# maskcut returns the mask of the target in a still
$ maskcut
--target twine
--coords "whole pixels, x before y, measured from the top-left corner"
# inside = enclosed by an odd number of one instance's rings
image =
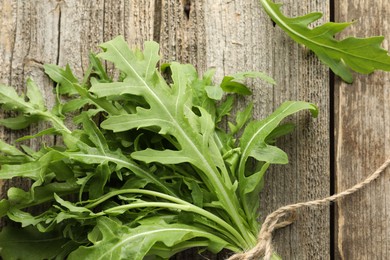
[[[340,193],[321,199],[293,204],[281,207],[267,216],[258,235],[258,242],[255,247],[245,252],[235,254],[226,260],[258,260],[262,258],[265,260],[270,260],[273,253],[272,236],[274,231],[287,226],[293,223],[295,219],[295,213],[298,208],[327,205],[335,201],[348,196],[358,191],[378,178],[390,164],[390,158],[388,158],[379,168],[363,181],[348,189]],[[283,218],[287,220],[282,221]]]

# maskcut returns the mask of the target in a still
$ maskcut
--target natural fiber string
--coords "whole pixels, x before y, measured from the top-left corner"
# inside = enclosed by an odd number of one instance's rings
[[[322,199],[311,201],[293,204],[281,207],[267,216],[258,235],[258,243],[254,248],[248,251],[235,254],[226,260],[258,260],[262,258],[265,260],[270,260],[273,253],[272,238],[273,232],[278,229],[289,225],[293,223],[295,219],[295,211],[300,208],[305,207],[309,207],[327,205],[335,201],[353,194],[378,178],[390,164],[390,158],[388,158],[379,168],[363,181],[348,189],[342,192]],[[281,219],[287,217],[287,220],[281,221]]]

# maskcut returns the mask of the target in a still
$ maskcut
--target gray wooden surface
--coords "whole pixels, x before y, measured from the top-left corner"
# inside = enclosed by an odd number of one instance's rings
[[[336,131],[337,136],[335,148],[336,154],[336,191],[342,191],[362,180],[383,163],[390,155],[390,73],[377,72],[369,76],[358,76],[354,84],[349,86],[337,80],[335,85]],[[337,259],[390,259],[390,168],[380,178],[357,194],[340,202],[337,208],[335,247]],[[383,47],[388,50],[390,37],[390,1],[371,1],[357,0],[355,1],[341,1],[336,16],[338,20],[357,20],[357,23],[350,28],[343,35],[357,35],[361,37],[376,35],[386,35]]]
[[[163,59],[192,63],[202,72],[211,67],[217,68],[216,80],[229,73],[251,70],[263,71],[274,77],[278,84],[273,87],[258,80],[248,81],[255,94],[251,98],[239,100],[238,107],[249,101],[255,102],[255,116],[261,119],[272,112],[278,105],[287,100],[302,100],[316,103],[320,109],[319,118],[312,120],[307,112],[288,119],[297,124],[296,131],[279,142],[290,158],[290,165],[273,167],[266,177],[264,190],[260,195],[261,219],[282,205],[320,198],[329,195],[332,185],[340,192],[357,182],[381,163],[389,152],[389,108],[390,95],[389,84],[390,74],[381,73],[358,77],[353,86],[348,86],[337,79],[333,82],[326,67],[320,64],[314,55],[288,38],[280,28],[275,27],[260,7],[258,0],[89,0],[49,0],[45,1],[0,0],[0,82],[10,85],[22,91],[27,77],[33,77],[45,91],[48,103],[53,101],[52,85],[44,75],[41,64],[50,63],[62,65],[69,64],[80,77],[87,66],[89,50],[98,51],[97,44],[123,34],[131,46],[141,46],[145,40],[154,40],[160,42]],[[300,210],[295,224],[277,232],[275,239],[275,247],[283,259],[331,259],[335,254],[335,259],[390,259],[390,200],[389,178],[388,174],[357,195],[338,204],[337,213],[333,218],[328,208]],[[355,25],[353,33],[362,36],[381,34],[387,35],[387,45],[390,35],[389,21],[390,13],[387,1],[344,0],[335,2],[334,12],[338,21],[359,19],[359,23]],[[324,13],[323,22],[330,19],[330,1],[298,0],[283,0],[283,12],[289,15],[300,15],[317,10]],[[176,259],[223,259],[225,256],[199,255],[196,251],[181,253]],[[0,138],[10,142],[22,134],[0,128]],[[22,185],[17,179],[11,182],[1,183],[3,197],[9,185]],[[333,164],[336,170],[337,179],[332,178]],[[335,120],[335,128],[331,129],[333,116]],[[335,132],[336,137],[333,151],[333,136]],[[335,93],[329,91],[334,83]],[[44,142],[56,142],[45,138]],[[28,131],[36,132],[36,128]]]

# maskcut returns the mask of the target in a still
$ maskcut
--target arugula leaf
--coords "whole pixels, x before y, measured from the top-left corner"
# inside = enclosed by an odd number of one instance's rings
[[[56,134],[57,132],[58,131],[54,128],[47,128],[49,129],[45,129],[33,135],[30,135],[22,137],[16,140],[16,142],[18,142],[22,141],[36,138],[41,136],[52,135]]]
[[[390,71],[390,57],[387,51],[380,46],[384,39],[384,36],[378,36],[366,38],[361,38],[349,37],[339,41],[334,38],[335,34],[340,32],[353,23],[337,23],[329,22],[311,29],[307,26],[316,21],[322,17],[322,13],[316,12],[298,17],[290,18],[283,15],[280,10],[282,4],[276,4],[269,0],[260,0],[263,7],[266,12],[276,24],[288,34],[292,39],[301,44],[303,44],[315,53],[321,61],[331,68],[334,73],[339,76],[348,83],[353,83],[353,78],[350,69],[363,74],[368,74],[378,69],[386,71]]]
[[[71,241],[70,239],[64,238],[60,232],[42,233],[31,227],[26,228],[4,227],[0,235],[0,254],[4,260],[21,259],[41,260],[44,259],[58,259],[61,255],[65,256],[77,247],[77,243]]]
[[[0,125],[4,125],[13,129],[20,129],[26,127],[32,123],[41,120],[45,120],[50,121],[53,125],[58,131],[63,132],[69,133],[71,132],[65,125],[59,117],[53,114],[47,110],[43,102],[42,94],[40,93],[38,88],[32,80],[28,80],[27,89],[29,100],[25,101],[24,95],[19,96],[16,92],[14,88],[4,85],[0,85],[0,104],[3,104],[2,108],[6,110],[15,110],[22,113],[22,114],[14,118],[4,119],[0,121]]]
[[[78,84],[78,80],[73,74],[68,64],[65,69],[62,69],[55,65],[49,64],[45,64],[44,67],[45,73],[54,81],[58,83],[59,83],[59,85],[58,89],[60,94],[64,94],[73,95],[78,94],[77,90],[74,87],[75,84]]]
[[[270,77],[264,73],[262,72],[256,72],[250,71],[252,72],[248,72],[238,73],[224,77],[220,85],[221,89],[228,93],[235,93],[243,95],[248,95],[252,94],[251,90],[248,89],[244,84],[240,82],[247,78],[259,78],[271,84],[276,84],[276,82]]]
[[[25,154],[15,147],[9,144],[8,144],[2,140],[0,140],[0,152],[3,153],[14,156],[25,156]]]
[[[263,175],[270,163],[287,163],[285,153],[281,150],[275,147],[269,146],[265,141],[270,134],[277,128],[279,124],[284,118],[301,110],[306,109],[310,110],[313,116],[316,117],[318,112],[317,107],[313,104],[295,101],[287,101],[278,108],[267,118],[261,121],[251,121],[246,127],[240,139],[241,156],[239,161],[238,168],[239,191],[240,196],[243,200],[243,207],[248,219],[253,224],[251,225],[256,227],[257,223],[253,213],[258,207],[258,203],[255,203],[251,195],[255,194],[257,196]],[[249,157],[257,159],[266,163],[263,166],[260,171],[254,173],[248,176],[246,172],[246,166]]]
[[[69,255],[69,260],[76,259],[113,259],[111,260],[127,259],[142,260],[149,253],[167,258],[179,251],[183,250],[182,242],[187,241],[194,238],[198,238],[197,243],[201,241],[203,246],[207,246],[215,252],[219,251],[228,243],[216,236],[194,226],[182,224],[169,224],[161,221],[150,224],[146,223],[135,228],[131,228],[105,217],[98,218],[96,227],[101,233],[102,239],[98,241],[93,241],[95,245],[88,247],[81,247]],[[151,250],[156,243],[158,247]],[[180,250],[174,249],[179,246]]]
[[[104,110],[109,113],[116,114],[120,113],[121,108],[116,106],[112,104],[106,100],[101,100],[97,99],[90,95],[87,90],[88,86],[84,84],[80,85],[78,80],[73,74],[68,65],[66,66],[65,70],[61,68],[56,65],[50,64],[44,65],[45,71],[52,80],[57,83],[57,93],[60,95],[69,95],[76,98],[65,104],[58,104],[54,107],[58,109],[61,108],[60,111],[62,113],[70,112],[75,110],[80,109],[86,104],[95,105],[98,109],[100,108]],[[98,70],[97,75],[104,77],[103,82],[107,81],[107,75],[101,72],[102,67],[94,55],[89,55],[92,63],[91,69],[95,69]],[[86,74],[87,79],[91,74]],[[93,73],[90,69],[88,73]],[[92,78],[91,81],[96,79]]]
[[[234,135],[238,133],[242,128],[250,119],[252,115],[253,107],[253,103],[250,103],[250,104],[246,106],[244,110],[237,113],[235,121],[236,121],[236,125],[230,122],[228,122],[228,125],[232,135]]]
[[[205,90],[207,94],[207,95],[210,99],[217,100],[221,100],[223,96],[224,93],[222,89],[217,86],[206,86]]]
[[[234,99],[234,97],[232,96],[228,96],[225,101],[220,104],[217,108],[217,116],[215,120],[216,123],[219,123],[222,119],[224,117],[229,115],[233,107]]]
[[[39,118],[32,116],[19,116],[12,118],[0,119],[0,125],[1,125],[13,130],[18,130],[23,129],[27,127],[31,124],[39,121]]]
[[[40,91],[38,86],[36,84],[32,79],[27,79],[27,90],[26,95],[29,100],[30,103],[33,104],[34,107],[43,111],[46,109],[44,99]]]

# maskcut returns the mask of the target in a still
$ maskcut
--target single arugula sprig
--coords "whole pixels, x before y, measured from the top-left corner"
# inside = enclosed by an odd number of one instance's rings
[[[8,198],[0,201],[0,216],[7,216],[24,227],[25,240],[34,240],[35,247],[20,247],[21,237],[12,228],[5,228],[0,234],[0,254],[5,260],[23,257],[28,254],[32,258],[103,259],[142,259],[146,256],[158,256],[165,259],[187,248],[202,247],[216,253],[224,248],[237,252],[253,248],[260,225],[257,220],[258,196],[264,174],[269,164],[287,164],[287,155],[274,145],[274,139],[291,131],[291,124],[280,124],[285,117],[307,108],[315,117],[317,110],[313,104],[295,101],[285,102],[267,118],[260,121],[251,120],[252,103],[235,115],[235,122],[228,122],[230,131],[219,128],[218,123],[226,119],[233,107],[233,95],[222,99],[224,93],[251,94],[243,82],[246,77],[259,77],[270,83],[275,83],[263,73],[251,72],[226,76],[218,86],[212,83],[213,70],[200,77],[192,65],[175,63],[163,66],[171,70],[169,84],[156,67],[159,60],[158,43],[146,42],[144,51],[130,50],[122,36],[101,45],[104,51],[97,56],[115,65],[121,76],[115,80],[109,77],[97,57],[91,55],[91,65],[81,84],[68,67],[64,69],[51,65],[45,65],[46,72],[56,83],[57,102],[52,110],[48,110],[37,87],[29,79],[27,97],[17,95],[11,87],[0,86],[0,103],[5,108],[19,111],[16,124],[11,117],[0,122],[10,128],[19,129],[41,120],[52,122],[52,127],[34,135],[18,139],[23,140],[49,134],[55,134],[63,139],[63,145],[42,148],[36,151],[26,146],[21,150],[4,142],[0,141],[0,179],[20,177],[32,180],[34,185],[27,191],[14,187],[8,190]],[[52,202],[39,216],[28,213],[27,208]],[[51,248],[46,254],[42,254],[43,242],[52,241]],[[75,125],[68,128],[63,121],[67,116],[72,118]],[[104,119],[100,126],[95,123],[97,117]]]
[[[283,15],[280,10],[282,4],[276,4],[270,0],[260,0],[261,4],[266,12],[274,22],[290,36],[296,42],[304,45],[314,52],[322,62],[329,66],[334,73],[339,76],[348,83],[353,83],[353,77],[350,69],[363,74],[368,74],[376,70],[390,71],[390,57],[387,51],[380,47],[385,37],[379,36],[364,38],[349,37],[339,41],[334,38],[335,34],[339,33],[354,22],[339,23],[329,22],[311,29],[307,26],[316,21],[322,17],[322,13],[318,12],[314,12],[303,16],[291,18]]]

